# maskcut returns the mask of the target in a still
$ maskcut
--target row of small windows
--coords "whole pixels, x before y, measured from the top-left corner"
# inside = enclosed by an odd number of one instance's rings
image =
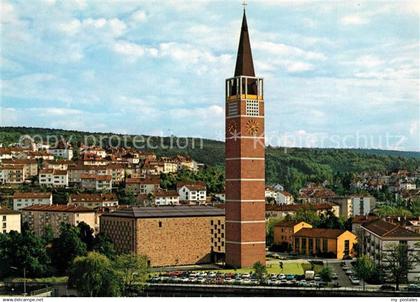
[[[246,100],[246,115],[249,116],[259,116],[259,101],[257,100]],[[239,114],[239,106],[237,102],[232,102],[228,103],[228,115],[230,116],[234,116]]]

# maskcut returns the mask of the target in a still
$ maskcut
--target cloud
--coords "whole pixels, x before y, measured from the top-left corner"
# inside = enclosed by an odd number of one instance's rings
[[[138,10],[132,14],[130,18],[131,21],[136,24],[138,23],[142,23],[146,21],[147,20],[147,16],[145,12],[142,10]]]
[[[349,15],[342,17],[340,20],[341,24],[346,25],[363,25],[369,23],[369,20],[365,17],[358,15]]]

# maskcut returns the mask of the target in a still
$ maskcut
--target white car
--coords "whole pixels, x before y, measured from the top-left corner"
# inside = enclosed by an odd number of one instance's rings
[[[279,278],[281,280],[286,278],[286,275],[284,274],[279,274],[278,276],[278,280]]]
[[[348,275],[352,275],[353,273],[354,272],[350,269],[348,269],[348,271],[347,269],[345,273]]]
[[[350,278],[351,283],[354,285],[359,285],[360,284],[360,280],[356,278]]]
[[[242,275],[242,278],[249,279],[251,277],[249,273],[246,273]]]

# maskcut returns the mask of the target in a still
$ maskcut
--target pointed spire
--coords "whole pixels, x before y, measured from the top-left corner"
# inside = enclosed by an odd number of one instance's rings
[[[235,73],[234,77],[243,75],[244,76],[255,76],[254,68],[251,49],[249,36],[246,15],[245,8],[244,6],[244,11],[242,24],[239,44],[236,64]]]

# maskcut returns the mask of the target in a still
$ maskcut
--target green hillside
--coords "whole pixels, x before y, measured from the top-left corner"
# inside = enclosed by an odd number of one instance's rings
[[[335,178],[342,177],[347,174],[362,172],[387,172],[402,169],[413,171],[420,167],[420,152],[411,152],[376,150],[350,149],[289,148],[278,147],[266,147],[266,177],[268,183],[280,183],[285,185],[288,190],[294,192],[308,181],[321,182],[325,180],[331,181]],[[164,147],[149,149],[161,156],[181,154],[189,155],[194,159],[209,166],[218,166],[223,170],[224,160],[224,142],[212,140],[203,140],[201,148],[199,139],[194,139],[195,147],[190,147],[193,139],[189,138],[188,148],[183,149],[175,147],[169,148],[171,138],[154,137],[149,139],[153,145],[160,145],[159,141],[162,140]],[[22,135],[39,136],[45,138],[49,135],[61,136],[73,144],[83,142],[83,137],[88,136],[98,138],[102,136],[114,136],[111,142],[115,147],[118,134],[110,133],[97,133],[38,128],[14,127],[0,127],[0,142],[5,146],[17,142]],[[126,136],[127,145],[132,146],[133,136]],[[181,138],[179,142],[184,143],[187,138]],[[104,141],[105,146],[109,143]]]

